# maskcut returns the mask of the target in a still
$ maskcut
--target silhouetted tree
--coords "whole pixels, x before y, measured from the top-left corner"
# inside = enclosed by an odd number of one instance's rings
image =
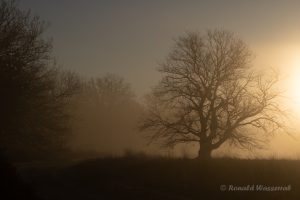
[[[0,3],[0,89],[1,99],[0,108],[1,112],[0,127],[0,145],[8,148],[12,146],[17,146],[25,143],[30,146],[35,145],[45,149],[49,147],[49,144],[56,146],[60,146],[67,128],[65,106],[66,102],[77,86],[76,76],[72,73],[60,72],[56,66],[51,54],[52,48],[50,41],[46,41],[42,36],[45,28],[45,23],[36,16],[33,16],[30,12],[19,9],[15,1],[1,0]]]
[[[177,39],[175,46],[159,69],[163,76],[162,80],[148,97],[148,110],[142,121],[141,130],[150,131],[150,139],[163,139],[164,145],[171,146],[178,143],[195,142],[199,143],[199,158],[210,158],[212,150],[217,149],[226,141],[243,148],[262,148],[265,144],[265,140],[261,137],[262,133],[273,133],[276,129],[283,128],[282,113],[276,100],[279,95],[274,89],[278,77],[269,75],[265,76],[255,74],[251,66],[252,54],[245,43],[229,32],[220,30],[213,30],[203,36],[198,33],[189,33]]]

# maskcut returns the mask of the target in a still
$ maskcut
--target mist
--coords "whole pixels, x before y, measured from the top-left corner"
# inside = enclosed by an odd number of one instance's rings
[[[111,1],[0,0],[0,178],[1,187],[0,199],[58,200],[63,199],[137,199],[175,199],[300,199],[300,157],[300,45],[298,24],[300,3],[295,1],[271,1],[251,2],[233,0],[223,1],[137,1],[133,0]]]
[[[137,124],[142,111],[142,106],[138,103],[134,94],[129,84],[125,82],[122,78],[117,75],[109,74],[106,76],[88,80],[82,86],[80,91],[73,100],[74,112],[75,116],[72,125],[73,135],[70,141],[70,146],[76,150],[95,151],[104,155],[119,155],[124,154],[125,150],[140,151],[144,150],[145,142],[138,130]]]

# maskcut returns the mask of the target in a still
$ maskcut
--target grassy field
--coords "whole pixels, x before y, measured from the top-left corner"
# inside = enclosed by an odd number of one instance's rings
[[[300,161],[290,160],[249,160],[227,159],[214,159],[211,161],[205,161],[186,159],[176,159],[155,157],[140,156],[114,157],[88,160],[76,163],[37,163],[18,166],[19,171],[24,179],[42,199],[64,200],[68,199],[75,200],[80,199],[84,200],[97,199],[125,199],[136,200],[147,199],[151,200],[218,199],[300,199]]]

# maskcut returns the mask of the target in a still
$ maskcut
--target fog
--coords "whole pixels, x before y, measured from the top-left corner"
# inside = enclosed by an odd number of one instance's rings
[[[144,153],[150,155],[160,155],[174,157],[185,157],[192,158],[197,157],[197,152],[200,146],[196,143],[179,144],[172,147],[162,147],[160,141],[150,141],[149,138],[150,133],[140,131],[139,126],[141,122],[141,118],[144,113],[145,101],[140,101],[134,93],[130,85],[121,77],[115,74],[108,74],[102,77],[93,78],[86,80],[82,80],[82,85],[80,90],[73,98],[71,102],[72,121],[71,125],[72,129],[72,134],[68,143],[69,147],[76,151],[90,152],[100,156],[119,156],[131,153]],[[299,159],[300,153],[299,138],[296,133],[297,129],[290,133],[281,132],[267,138],[269,142],[263,149],[244,150],[225,144],[219,149],[213,151],[213,156],[219,157],[256,158],[282,158]]]
[[[72,112],[74,116],[72,120],[72,135],[69,144],[71,148],[77,151],[93,151],[103,156],[122,155],[126,152],[132,151],[133,152],[148,151],[152,148],[147,148],[146,141],[142,133],[139,132],[138,127],[138,122],[143,110],[142,106],[136,99],[136,97],[129,84],[125,82],[122,78],[114,74],[108,74],[103,77],[96,78],[83,82],[79,93],[72,99]]]
[[[145,106],[144,98],[159,81],[161,76],[156,69],[158,65],[172,48],[173,39],[189,31],[198,31],[202,33],[209,28],[222,28],[232,31],[248,44],[254,54],[253,65],[259,70],[279,69],[284,80],[280,87],[286,99],[281,102],[293,112],[291,133],[297,138],[298,127],[297,122],[300,118],[298,114],[300,109],[296,94],[297,88],[296,83],[299,64],[299,30],[295,23],[299,16],[299,3],[292,1],[285,3],[280,1],[250,2],[231,1],[225,2],[211,1],[189,1],[185,3],[179,1],[165,2],[138,2],[134,1],[122,2],[118,1],[110,2],[101,2],[91,1],[87,3],[82,1],[20,1],[21,8],[29,8],[51,24],[44,34],[53,38],[53,52],[59,64],[64,68],[75,72],[85,79],[105,77],[109,72],[124,78],[124,82],[129,83],[132,96],[129,103],[119,103],[115,108],[108,108],[98,99],[84,91],[72,102],[75,114],[72,120],[72,137],[69,144],[73,149],[89,151],[96,151],[101,154],[121,154],[127,150],[177,155],[177,156],[190,154],[192,158],[197,150],[198,146],[181,145],[167,150],[159,148],[159,142],[155,142],[149,145],[144,133],[138,132],[138,122]],[[274,136],[267,150],[258,150],[257,155],[296,156],[300,151],[298,141],[284,133]],[[233,148],[222,147],[223,151],[217,150],[214,154],[247,155],[249,153]]]
[[[300,123],[300,30],[299,26],[300,12],[300,1],[286,0],[247,1],[235,0],[169,0],[165,1],[115,0],[0,0],[0,179],[1,190],[0,199],[61,200],[118,199],[127,200],[154,199],[159,200],[178,199],[300,199]]]

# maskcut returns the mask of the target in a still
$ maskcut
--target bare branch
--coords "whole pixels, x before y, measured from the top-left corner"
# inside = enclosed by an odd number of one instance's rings
[[[229,140],[233,143],[243,148],[260,147],[263,140],[257,135],[251,133],[261,130],[267,135],[273,133],[277,130],[285,128],[283,118],[284,112],[277,103],[279,93],[274,89],[278,80],[277,76],[266,76],[255,73],[251,68],[252,54],[246,44],[229,32],[220,30],[208,31],[204,37],[198,33],[188,33],[184,36],[178,38],[173,49],[167,57],[165,62],[161,64],[159,71],[164,75],[158,86],[153,90],[152,99],[148,103],[148,113],[144,118],[141,129],[151,131],[152,139],[164,139],[166,144],[174,144],[182,142],[198,141],[202,149],[209,151],[218,148],[225,142]]]

